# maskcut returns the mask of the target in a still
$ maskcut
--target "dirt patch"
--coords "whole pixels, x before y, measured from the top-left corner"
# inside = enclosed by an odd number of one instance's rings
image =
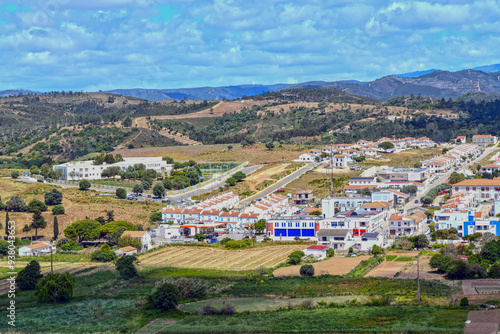
[[[500,296],[500,280],[492,279],[478,279],[476,280],[464,280],[462,283],[462,290],[463,294],[468,296],[471,295],[477,295],[496,294],[498,299]]]
[[[424,279],[433,280],[444,280],[444,274],[438,274],[434,269],[430,267],[429,263],[431,256],[421,256],[419,265],[420,269],[420,278]],[[417,279],[417,261],[412,261],[410,267],[404,272],[400,274],[397,278],[406,279]]]
[[[382,277],[393,278],[397,272],[401,271],[408,263],[409,262],[399,261],[386,261],[381,264],[369,272],[367,276],[376,277]]]
[[[500,322],[500,312],[499,308],[494,310],[470,311],[468,315],[467,322],[465,325],[465,334],[484,334],[489,333],[493,334],[498,333],[499,326]]]
[[[332,275],[344,275],[348,273],[362,261],[368,259],[370,256],[361,256],[357,257],[335,257],[325,260],[318,262],[312,264],[315,269],[315,276],[327,274]],[[274,276],[278,277],[285,276],[300,276],[300,270],[301,264],[296,266],[284,267],[278,269],[274,271]]]

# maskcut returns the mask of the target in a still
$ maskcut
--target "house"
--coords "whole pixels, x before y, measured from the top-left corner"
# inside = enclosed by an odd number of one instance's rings
[[[347,159],[345,154],[335,154],[333,158],[333,167],[338,169],[342,169],[347,167]]]
[[[500,178],[495,178],[493,179],[471,179],[460,182],[453,185],[452,186],[453,193],[468,192],[472,193],[477,201],[486,201],[494,199],[499,201],[500,197]]]
[[[139,252],[138,251],[135,247],[130,246],[126,246],[119,249],[115,250],[116,255],[120,256],[129,255],[135,255]]]
[[[378,185],[345,185],[343,189],[346,195],[347,196],[351,197],[356,195],[360,191],[364,189],[367,189],[372,190],[378,188]]]
[[[353,237],[358,237],[362,235],[366,232],[369,232],[374,230],[381,226],[385,221],[387,216],[387,212],[379,212],[373,213],[358,209],[360,210],[339,213],[333,217],[327,217],[321,221],[320,229],[346,229],[350,230]]]
[[[358,249],[361,251],[371,251],[375,245],[382,247],[384,241],[383,237],[380,233],[376,232],[372,232],[372,233],[367,232],[361,235],[361,242],[358,247],[353,247]]]
[[[315,162],[316,156],[316,155],[309,153],[305,153],[299,156],[299,161],[304,162]]]
[[[349,185],[364,185],[362,186],[376,185],[376,178],[374,177],[351,177],[349,181]]]
[[[151,236],[147,231],[124,231],[121,237],[130,237],[133,239],[139,239],[141,243],[142,247],[141,251],[147,251],[151,249],[152,249]]]
[[[487,146],[496,144],[497,140],[497,138],[496,136],[486,135],[474,135],[472,138],[472,143],[476,145],[478,145],[484,148],[485,147]]]
[[[335,250],[346,251],[356,243],[353,239],[351,231],[348,229],[321,229],[318,233],[318,243],[323,246],[326,246]]]
[[[382,201],[375,201],[377,202],[368,203],[361,206],[361,207],[365,212],[372,213],[376,213],[381,212],[388,211],[391,209],[392,205],[391,203]]]
[[[19,248],[19,256],[43,256],[48,255],[57,253],[56,252],[56,245],[52,243],[44,241],[30,245],[24,246]]]
[[[409,216],[405,215],[393,214],[389,217],[389,232],[391,235],[402,236],[410,236],[414,235],[419,232],[419,228],[420,229],[424,222],[424,218],[416,214]]]
[[[314,245],[309,247],[303,251],[305,256],[312,256],[319,259],[325,259],[327,256],[327,252],[326,252],[329,247],[324,245]]]
[[[482,174],[487,173],[494,174],[492,173],[500,169],[500,166],[496,164],[489,164],[481,167],[480,173]]]
[[[293,201],[295,205],[308,205],[314,202],[315,200],[312,190],[304,190],[302,191],[297,191],[293,196]]]
[[[465,144],[466,142],[466,136],[459,136],[455,139],[455,143],[460,144]]]

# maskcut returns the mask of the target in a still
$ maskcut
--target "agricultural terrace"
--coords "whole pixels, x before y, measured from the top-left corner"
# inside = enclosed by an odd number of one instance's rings
[[[240,250],[227,250],[211,247],[183,246],[167,246],[156,251],[148,252],[140,257],[140,268],[163,267],[197,268],[202,269],[233,270],[253,270],[259,267],[272,268],[285,261],[293,251],[302,250],[307,246],[301,245],[281,245],[279,246],[269,246]]]
[[[369,258],[369,256],[361,256],[357,257],[332,257],[332,258],[317,262],[312,264],[315,269],[315,276],[326,275],[344,275],[348,273],[360,263],[360,262]],[[281,267],[274,271],[274,277],[289,276],[300,276],[300,264],[295,266]]]

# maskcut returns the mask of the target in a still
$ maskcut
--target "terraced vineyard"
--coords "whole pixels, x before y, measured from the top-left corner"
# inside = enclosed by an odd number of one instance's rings
[[[224,250],[215,248],[201,247],[184,247],[180,246],[163,248],[157,251],[145,254],[139,258],[141,267],[165,267],[169,266],[174,267],[227,270],[252,270],[262,266],[268,268],[276,266],[286,260],[289,254],[297,250],[302,250],[307,247],[303,245],[284,245],[282,246],[272,246],[243,250]]]

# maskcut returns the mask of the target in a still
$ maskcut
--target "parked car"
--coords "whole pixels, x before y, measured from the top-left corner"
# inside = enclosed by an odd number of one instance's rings
[[[416,204],[420,202],[419,201],[417,198],[415,201]]]
[[[359,256],[355,253],[348,253],[347,256],[350,257],[356,257]]]

